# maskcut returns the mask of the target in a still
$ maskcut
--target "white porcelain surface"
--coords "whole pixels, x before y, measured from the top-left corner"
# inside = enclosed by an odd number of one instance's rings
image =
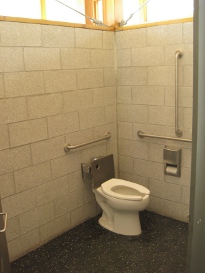
[[[94,189],[96,200],[102,209],[103,211],[102,217],[99,220],[99,224],[105,228],[113,232],[125,235],[137,235],[141,234],[141,228],[139,216],[139,211],[143,210],[148,206],[149,200],[149,190],[142,186],[128,181],[117,179],[111,179],[102,184],[100,188]]]
[[[144,187],[135,183],[134,183],[120,179],[113,178],[105,182],[101,185],[102,192],[105,194],[118,199],[131,200],[142,200],[145,195],[146,194],[150,195],[150,191]]]

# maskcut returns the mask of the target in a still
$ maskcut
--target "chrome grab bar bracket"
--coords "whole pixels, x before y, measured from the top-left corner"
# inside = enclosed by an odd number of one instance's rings
[[[144,132],[140,130],[137,132],[137,134],[139,138],[143,138],[144,136]]]
[[[70,148],[68,147],[72,146],[68,143],[64,145],[64,150],[65,152],[69,152],[70,150]]]

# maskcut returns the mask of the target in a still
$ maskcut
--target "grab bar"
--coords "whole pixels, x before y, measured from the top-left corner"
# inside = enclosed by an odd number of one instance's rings
[[[4,223],[4,228],[0,230],[0,234],[1,232],[5,232],[6,231],[7,219],[7,213],[2,212],[1,214],[0,212],[0,215],[5,216]]]
[[[143,131],[139,130],[137,133],[137,134],[139,138],[148,137],[160,139],[163,139],[172,140],[186,142],[192,142],[192,140],[190,139],[174,138],[174,137],[158,136],[149,134],[145,134]]]
[[[181,131],[178,127],[178,58],[180,58],[184,55],[183,54],[180,50],[177,50],[175,53],[175,132],[176,136],[181,137],[183,134],[182,129]]]
[[[64,148],[65,152],[67,152],[71,150],[72,149],[80,148],[81,147],[97,142],[107,139],[109,139],[111,137],[111,133],[109,132],[107,132],[104,137],[96,139],[91,141],[76,145],[65,144]]]

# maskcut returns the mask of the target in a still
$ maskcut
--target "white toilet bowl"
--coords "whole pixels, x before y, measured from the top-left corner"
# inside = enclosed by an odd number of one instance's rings
[[[101,184],[101,186],[93,190],[96,196],[96,200],[102,209],[103,211],[102,216],[99,220],[99,224],[110,231],[124,235],[139,235],[141,232],[141,228],[139,216],[139,211],[144,210],[147,206],[149,202],[149,197],[150,191],[146,188],[138,184],[123,180],[113,178]]]

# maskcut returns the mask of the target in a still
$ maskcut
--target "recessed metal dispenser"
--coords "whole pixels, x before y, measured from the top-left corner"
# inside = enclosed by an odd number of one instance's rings
[[[169,146],[165,146],[163,155],[164,163],[164,173],[167,175],[175,176],[180,177],[181,175],[181,149],[177,147]]]

